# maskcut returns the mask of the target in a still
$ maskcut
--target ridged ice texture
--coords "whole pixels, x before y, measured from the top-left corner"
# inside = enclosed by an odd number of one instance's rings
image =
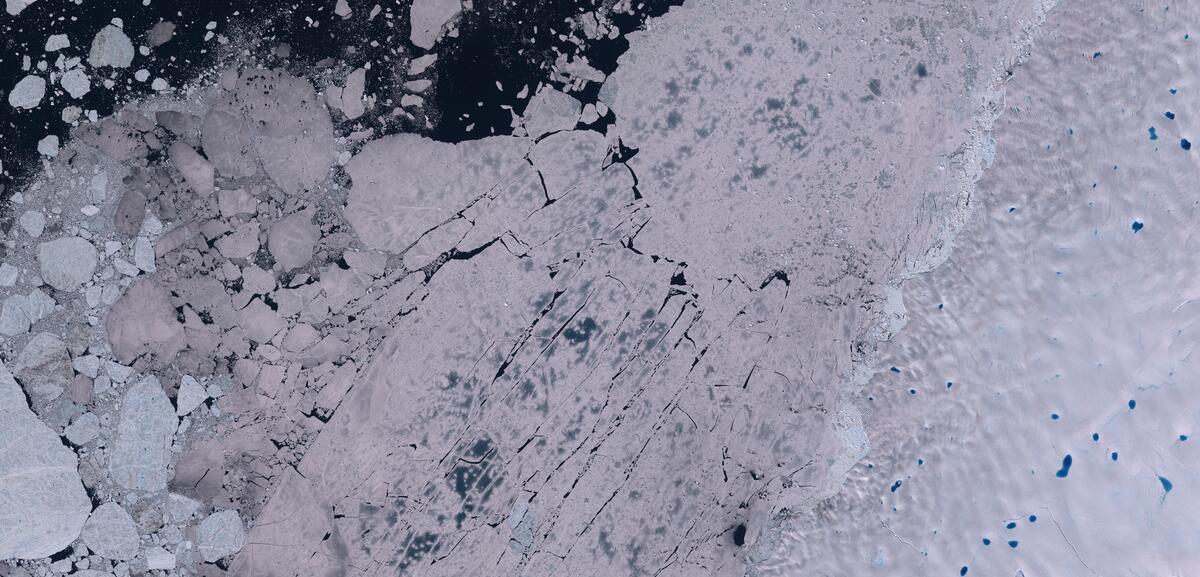
[[[1029,59],[1010,84],[1005,112],[996,129],[997,161],[980,183],[976,217],[957,239],[952,258],[940,268],[903,286],[909,323],[888,348],[884,365],[857,401],[863,409],[872,453],[851,472],[844,491],[795,524],[763,569],[765,574],[814,576],[1059,575],[1190,575],[1200,566],[1195,519],[1200,515],[1200,399],[1194,350],[1200,337],[1196,191],[1198,149],[1185,150],[1181,139],[1200,139],[1196,40],[1186,35],[1200,24],[1200,7],[1177,3],[1102,3],[1066,0],[1048,16]]]

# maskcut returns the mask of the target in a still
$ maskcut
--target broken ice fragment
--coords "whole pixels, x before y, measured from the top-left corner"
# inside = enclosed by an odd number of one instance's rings
[[[47,52],[54,52],[70,46],[70,42],[68,36],[65,34],[55,34],[48,37],[44,49]]]
[[[104,558],[115,560],[128,560],[136,556],[139,546],[139,539],[136,526],[130,515],[119,504],[108,502],[96,508],[91,514],[83,528],[81,537],[88,549]]]
[[[171,161],[179,172],[183,175],[190,188],[199,196],[207,196],[215,190],[214,183],[215,174],[212,164],[191,147],[182,142],[175,142],[168,149]]]
[[[77,446],[85,445],[98,438],[100,430],[99,418],[93,413],[89,412],[79,416],[68,426],[64,430],[64,436],[73,444]]]
[[[75,358],[72,362],[72,369],[91,378],[95,378],[99,375],[100,359],[94,355],[86,355]]]
[[[0,559],[38,559],[59,552],[78,537],[91,509],[91,504],[81,482],[76,455],[61,442],[57,435],[31,411],[19,386],[5,365],[0,363],[0,446],[0,504],[0,555]]]
[[[113,354],[121,363],[131,363],[140,356],[148,354],[153,355],[157,364],[163,366],[168,365],[185,345],[183,325],[179,322],[167,291],[151,280],[144,280],[130,286],[124,295],[110,309],[105,325]]]
[[[101,29],[92,40],[88,61],[92,66],[97,68],[107,66],[118,68],[128,67],[132,62],[134,55],[134,48],[129,38],[122,29],[114,25],[110,24]]]
[[[312,189],[326,177],[336,158],[333,136],[333,127],[328,112],[318,99],[312,85],[306,80],[281,71],[251,70],[244,73],[238,81],[236,94],[239,103],[255,129],[255,147],[267,175],[286,193],[296,195]]]
[[[341,110],[347,119],[353,120],[361,116],[366,111],[362,99],[365,91],[366,81],[366,68],[359,68],[348,74],[344,88],[331,87],[328,99],[332,106]]]
[[[113,481],[125,489],[153,492],[164,490],[167,485],[172,442],[177,424],[175,411],[157,379],[149,375],[128,389],[122,401],[119,422],[115,441],[110,452],[109,470]]]
[[[534,138],[550,132],[572,129],[580,118],[581,103],[573,97],[548,86],[543,86],[531,100],[525,111],[525,125],[529,136]]]
[[[176,556],[159,545],[145,550],[145,556],[148,570],[173,570],[176,566]]]
[[[185,374],[181,379],[176,404],[177,405],[176,412],[177,416],[184,416],[190,413],[198,407],[208,399],[207,393],[204,387],[194,378]]]
[[[41,236],[46,223],[46,219],[44,214],[38,211],[25,211],[20,217],[18,221],[22,229],[33,238],[37,238]]]
[[[224,190],[217,191],[218,206],[222,216],[226,218],[241,215],[255,215],[257,212],[257,199],[242,189]]]
[[[6,0],[6,10],[9,15],[16,16],[23,10],[37,1],[35,0]]]
[[[46,89],[46,82],[43,78],[33,75],[28,75],[19,81],[10,92],[8,96],[8,102],[12,107],[20,109],[31,109],[37,107],[45,95]]]
[[[156,268],[155,263],[155,254],[154,247],[151,241],[146,236],[139,236],[136,240],[134,246],[134,264],[141,270],[150,273],[155,272]]]
[[[220,254],[227,258],[246,258],[258,251],[260,247],[259,238],[260,227],[257,221],[250,221],[239,226],[231,233],[218,239],[215,243]]]
[[[168,42],[173,38],[176,27],[174,23],[165,20],[154,25],[147,34],[147,40],[151,47],[158,47]]]
[[[349,17],[352,13],[351,7],[349,5],[346,0],[337,0],[334,10],[335,15],[339,16],[344,19]]]
[[[66,90],[71,97],[78,99],[87,94],[90,90],[90,80],[86,73],[82,70],[77,68],[69,71],[62,76],[60,83],[64,90]]]
[[[75,237],[66,237],[43,243],[38,247],[38,261],[42,279],[48,284],[56,289],[69,292],[77,290],[79,286],[90,279],[97,265],[98,253],[92,244],[83,238]]]
[[[68,350],[66,344],[56,336],[48,332],[41,332],[30,339],[16,359],[15,374],[21,381],[32,398],[36,401],[48,402],[58,397],[73,374]]]
[[[5,261],[4,263],[0,263],[0,286],[10,287],[14,285],[19,274],[19,270],[15,267]]]
[[[320,229],[312,223],[312,214],[306,211],[290,215],[273,225],[269,233],[268,247],[276,262],[286,271],[301,267],[310,261],[320,236]]]
[[[127,236],[135,236],[141,228],[144,218],[147,199],[143,191],[135,188],[129,188],[124,193],[118,204],[114,217],[114,225],[117,231]]]
[[[213,514],[206,518],[198,527],[198,551],[206,562],[213,563],[240,550],[245,542],[245,531],[241,520],[236,511],[225,510]]]
[[[441,36],[443,26],[460,12],[461,8],[460,0],[413,0],[410,11],[410,41],[414,45],[427,50],[432,47]]]
[[[164,520],[169,523],[179,524],[183,524],[187,522],[199,511],[202,506],[200,502],[183,495],[172,493],[167,498],[164,513]]]
[[[217,105],[205,116],[201,132],[202,145],[214,167],[221,175],[232,178],[252,177],[257,171],[257,162],[254,146],[254,134],[252,126],[247,122],[244,116],[230,106]]]
[[[59,150],[59,138],[55,135],[49,135],[38,141],[37,149],[40,154],[52,158],[57,157]]]

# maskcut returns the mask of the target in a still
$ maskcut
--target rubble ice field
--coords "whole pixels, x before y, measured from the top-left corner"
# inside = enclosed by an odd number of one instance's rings
[[[1197,400],[1190,355],[1197,338],[1195,216],[1195,44],[1200,8],[1185,3],[1063,0],[879,2],[698,0],[664,3],[599,2],[541,30],[579,51],[525,44],[507,57],[549,62],[541,80],[495,83],[498,97],[458,93],[454,68],[496,7],[484,1],[415,0],[388,7],[356,0],[331,0],[307,17],[310,29],[330,21],[391,31],[388,65],[357,59],[380,46],[344,46],[311,63],[301,47],[216,22],[104,18],[82,35],[46,30],[0,83],[0,119],[20,134],[21,160],[4,159],[0,286],[0,577],[261,576],[540,576],[1187,575],[1197,567]],[[11,34],[54,5],[53,0],[8,0],[1,22]],[[175,69],[168,48],[204,42],[208,65]]]

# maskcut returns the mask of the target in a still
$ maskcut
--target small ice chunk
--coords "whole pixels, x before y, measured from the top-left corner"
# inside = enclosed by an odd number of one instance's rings
[[[579,119],[582,105],[578,100],[549,86],[543,86],[533,97],[525,111],[525,126],[530,137],[537,137],[550,132],[572,129]]]
[[[174,23],[167,21],[156,23],[147,34],[147,40],[151,47],[158,47],[170,41],[174,35],[176,27]]]
[[[257,213],[257,199],[243,189],[223,190],[217,191],[218,199],[218,206],[222,216],[227,218],[239,215],[253,215]]]
[[[348,18],[352,15],[352,10],[350,6],[347,2],[347,0],[337,0],[334,10],[334,14],[344,19]]]
[[[111,361],[105,361],[105,371],[107,376],[115,383],[122,384],[126,382],[128,378],[132,373],[132,367],[127,366]]]
[[[64,429],[64,436],[73,444],[77,446],[83,446],[99,437],[100,429],[100,425],[99,418],[94,413],[88,412],[78,417],[69,425]]]
[[[67,124],[71,124],[77,121],[82,114],[82,109],[76,106],[68,106],[62,109],[61,117],[62,121]]]
[[[428,79],[419,79],[406,82],[403,85],[406,90],[416,93],[424,92],[426,90],[432,85],[432,81]]]
[[[148,570],[173,570],[176,566],[176,558],[174,554],[159,546],[155,546],[146,550],[145,555]]]
[[[135,277],[139,276],[141,272],[139,268],[135,265],[122,258],[117,258],[113,260],[113,265],[117,272],[125,276],[131,277]]]
[[[38,0],[6,0],[6,10],[9,15],[16,16],[27,7],[35,3]]]
[[[410,61],[409,66],[408,73],[411,77],[422,73],[437,60],[437,54],[426,54]]]
[[[69,37],[65,34],[55,34],[48,37],[44,49],[47,52],[54,52],[70,46],[70,42]]]
[[[348,119],[355,119],[361,116],[365,111],[363,99],[366,83],[366,69],[362,68],[358,68],[349,74],[342,92],[342,111]]]
[[[138,82],[144,82],[148,80],[150,76],[150,72],[146,69],[143,68],[136,71],[135,70],[134,77]]]
[[[310,261],[320,236],[320,229],[312,223],[312,214],[308,212],[300,212],[288,216],[272,226],[269,233],[268,247],[276,262],[286,271],[304,266]]]
[[[354,271],[371,276],[373,278],[378,278],[382,276],[386,267],[387,255],[377,252],[348,251],[342,254],[347,263]]]
[[[148,273],[152,273],[156,271],[155,260],[155,253],[153,244],[150,239],[144,236],[139,236],[136,240],[134,246],[134,263],[139,269]]]
[[[136,526],[131,516],[119,504],[108,502],[96,508],[83,527],[81,536],[84,543],[92,552],[104,558],[123,561],[131,559],[137,554],[139,547],[139,539]]]
[[[188,375],[184,375],[181,379],[181,382],[177,396],[177,404],[176,414],[179,416],[184,416],[190,413],[208,399],[207,393],[204,387],[194,378]]]
[[[14,286],[18,277],[20,270],[8,263],[5,262],[0,264],[0,286],[9,287]]]
[[[131,41],[122,29],[114,25],[110,24],[101,29],[92,40],[88,61],[92,66],[97,68],[107,66],[118,68],[128,67],[132,62],[134,55],[134,49]]]
[[[182,495],[172,493],[168,495],[164,512],[164,522],[176,524],[186,524],[200,509],[203,503]]]
[[[9,295],[0,307],[0,334],[11,337],[28,332],[32,324],[27,312],[27,298],[23,295]]]
[[[113,355],[123,363],[131,363],[141,355],[152,354],[157,365],[168,365],[186,345],[183,324],[179,322],[169,293],[158,284],[150,280],[144,280],[129,287],[121,298],[110,309],[105,325]]]
[[[65,343],[49,332],[41,332],[30,339],[16,359],[15,373],[32,397],[36,400],[46,401],[56,399],[64,390],[64,384],[69,383],[73,375],[69,353]]]
[[[75,371],[94,379],[98,376],[100,367],[100,359],[94,355],[84,355],[76,358],[72,361],[72,367]]]
[[[107,197],[108,178],[106,173],[102,172],[93,176],[89,185],[89,196],[93,203],[103,202]]]
[[[242,290],[255,295],[264,295],[274,290],[277,285],[276,279],[272,273],[255,266],[248,266],[243,271],[243,281]]]
[[[300,323],[289,330],[283,341],[282,345],[284,349],[292,353],[300,353],[318,341],[321,336],[319,332],[310,325],[304,323]]]
[[[46,157],[53,158],[57,156],[59,152],[59,138],[55,135],[47,135],[47,136],[38,141],[37,148],[38,152]]]
[[[46,219],[44,214],[38,211],[29,210],[25,212],[20,216],[18,221],[22,229],[33,238],[37,238],[41,236],[46,223]]]
[[[132,490],[155,492],[165,489],[169,479],[168,468],[171,458],[171,446],[178,421],[174,409],[159,382],[154,376],[147,376],[131,387],[123,396],[116,438],[110,452],[109,468],[112,479],[121,487]]]
[[[33,75],[27,75],[18,82],[9,93],[8,98],[8,102],[12,107],[20,109],[32,109],[39,105],[46,93],[46,81],[39,76]]]
[[[56,303],[51,297],[40,289],[33,289],[26,297],[26,312],[29,316],[31,325],[36,323],[47,316],[54,311]]]
[[[214,183],[215,173],[212,164],[191,147],[182,142],[175,142],[168,149],[171,161],[183,176],[194,192],[200,196],[207,196],[215,190]]]
[[[162,92],[168,90],[170,87],[169,83],[163,78],[155,78],[151,83],[151,88],[156,91]]]
[[[221,255],[227,258],[246,258],[258,251],[260,247],[259,237],[260,229],[258,222],[250,221],[239,226],[231,233],[218,239],[215,244]]]
[[[88,93],[91,87],[89,77],[82,69],[76,68],[65,73],[60,80],[61,85],[68,93],[72,98],[79,99]]]
[[[241,520],[236,511],[230,510],[223,510],[207,517],[199,526],[197,532],[197,548],[205,562],[213,563],[240,550],[245,542],[245,531]]]
[[[410,41],[414,45],[427,50],[431,48],[441,36],[443,26],[461,11],[461,5],[460,0],[414,0],[410,9]]]
[[[43,243],[38,247],[38,260],[42,279],[56,289],[64,291],[75,291],[82,284],[90,279],[97,265],[98,253],[94,246],[85,239],[77,237],[66,237]]]

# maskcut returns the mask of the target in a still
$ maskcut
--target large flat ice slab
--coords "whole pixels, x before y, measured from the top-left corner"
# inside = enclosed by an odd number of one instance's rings
[[[63,444],[50,428],[41,422],[29,407],[19,386],[6,366],[0,363],[0,559],[32,559],[45,557],[60,551],[77,538],[90,512],[91,504],[82,484],[75,454]]]

